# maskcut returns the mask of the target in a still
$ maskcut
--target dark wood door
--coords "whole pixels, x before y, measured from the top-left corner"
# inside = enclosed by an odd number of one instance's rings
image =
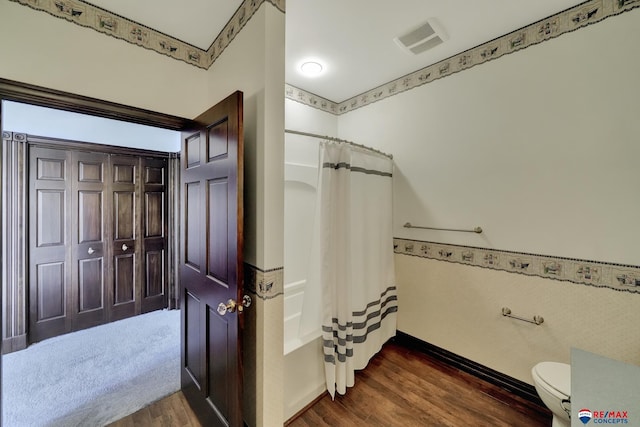
[[[108,155],[100,153],[86,152],[72,152],[72,258],[72,303],[68,309],[73,315],[72,330],[78,330],[105,323],[107,316],[106,296],[107,292],[105,270],[107,259],[106,249],[107,249],[104,208],[105,202],[105,175],[108,171]]]
[[[136,206],[140,203],[137,188],[139,181],[139,158],[132,156],[113,155],[111,159],[111,191],[110,189],[112,240],[111,244],[112,252],[112,272],[109,292],[110,320],[117,320],[132,316],[140,312],[140,299],[137,295],[139,286],[139,282],[136,267],[139,261],[139,252],[136,244],[137,236],[140,232],[136,216]]]
[[[72,316],[69,309],[72,305],[72,297],[69,285],[71,281],[71,189],[69,184],[71,177],[71,153],[63,150],[48,149],[35,147],[30,149],[29,164],[30,183],[29,202],[29,255],[30,259],[29,270],[29,318],[30,340],[34,342],[71,331]]]
[[[49,145],[29,145],[29,341],[33,343],[47,338],[166,307],[168,274],[167,255],[167,159],[163,157],[144,157],[124,154],[53,147]]]
[[[219,305],[241,300],[243,293],[242,273],[243,175],[243,94],[236,92],[197,118],[198,128],[183,133],[181,160],[181,181],[182,213],[180,271],[182,328],[181,339],[181,371],[182,391],[205,426],[242,426],[242,388],[241,341],[239,337],[242,327],[242,309],[218,311]]]
[[[30,314],[30,341],[34,342],[68,332],[104,323],[107,315],[105,277],[106,248],[104,215],[105,177],[108,156],[104,154],[31,147],[30,152],[30,270],[29,274]]]
[[[142,228],[143,232],[142,241],[142,253],[144,264],[141,292],[141,309],[143,313],[162,308],[167,306],[167,266],[165,262],[167,247],[167,220],[166,216],[167,206],[166,196],[167,192],[167,159],[153,158],[142,158]]]

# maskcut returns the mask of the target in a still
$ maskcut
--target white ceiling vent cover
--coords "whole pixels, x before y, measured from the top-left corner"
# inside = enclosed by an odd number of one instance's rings
[[[413,29],[407,33],[394,38],[394,42],[406,52],[415,55],[422,53],[444,42],[447,38],[442,28],[437,22],[435,18],[429,18],[426,22]]]

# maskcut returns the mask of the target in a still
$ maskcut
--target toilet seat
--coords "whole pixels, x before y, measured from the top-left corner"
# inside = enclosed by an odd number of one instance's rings
[[[552,362],[541,362],[534,366],[533,371],[538,378],[541,384],[550,392],[558,395],[559,398],[564,399],[568,399],[571,395],[571,372],[570,365],[564,363]]]

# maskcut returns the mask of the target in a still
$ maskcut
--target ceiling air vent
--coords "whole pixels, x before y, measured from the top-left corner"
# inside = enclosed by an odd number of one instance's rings
[[[444,31],[442,29],[437,23],[435,19],[431,18],[424,23],[403,35],[394,38],[394,42],[404,50],[409,53],[416,54],[416,55],[424,52],[442,43],[446,38]]]

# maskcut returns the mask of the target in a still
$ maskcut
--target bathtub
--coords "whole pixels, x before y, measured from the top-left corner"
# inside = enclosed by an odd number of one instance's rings
[[[289,419],[326,391],[321,333],[320,328],[303,336],[299,334],[302,309],[304,298],[305,279],[286,285],[285,284],[284,311],[284,420]]]
[[[304,300],[304,291],[307,280],[302,280],[284,286],[284,355],[286,355],[300,347],[301,347],[314,340],[318,339],[321,335],[321,328],[317,329],[305,334],[300,334],[300,325],[302,313],[302,309]]]

